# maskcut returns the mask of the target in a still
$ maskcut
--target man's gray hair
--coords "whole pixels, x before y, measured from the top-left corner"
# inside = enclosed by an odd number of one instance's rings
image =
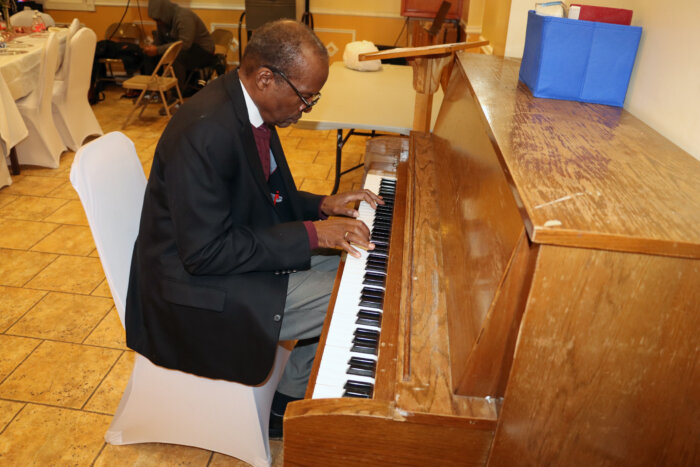
[[[307,47],[324,61],[328,62],[328,54],[325,47],[312,30],[303,24],[292,20],[278,20],[266,24],[255,30],[245,49],[241,65],[242,70],[245,75],[251,75],[259,68],[263,66],[273,66],[290,77],[296,76],[301,66],[305,64],[302,59],[302,50]]]

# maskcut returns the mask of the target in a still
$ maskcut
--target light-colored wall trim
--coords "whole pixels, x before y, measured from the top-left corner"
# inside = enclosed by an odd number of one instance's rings
[[[348,29],[326,28],[314,28],[314,32],[320,33],[324,32],[329,33],[350,34],[353,42],[356,41],[356,30],[352,29]]]
[[[61,0],[45,0],[43,6],[47,9],[61,10],[80,11],[95,11],[95,4],[93,0],[75,0],[71,1]]]
[[[225,3],[221,3],[201,1],[194,0],[194,1],[187,2],[175,1],[175,3],[194,9],[207,9],[230,10],[244,10],[245,8],[244,0],[230,0]],[[128,0],[95,0],[94,3],[97,6],[126,6]],[[148,5],[148,0],[139,0],[140,6],[144,8]],[[132,0],[129,7],[136,7],[136,0]]]
[[[311,2],[310,10],[312,14],[323,14],[347,16],[401,18],[400,11],[392,12],[383,12],[359,10],[360,9],[325,7],[314,7],[313,2]],[[193,0],[189,2],[178,2],[192,9],[211,10],[245,10],[245,5],[243,0],[229,0],[224,3]],[[95,0],[93,6],[94,12],[94,5],[101,6],[126,6],[128,0]],[[147,6],[147,0],[138,0],[142,7]],[[136,6],[135,0],[132,1],[130,6]],[[94,0],[84,0],[92,2]]]

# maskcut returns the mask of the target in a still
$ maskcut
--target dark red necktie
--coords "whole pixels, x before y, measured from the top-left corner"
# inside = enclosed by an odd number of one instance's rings
[[[271,130],[264,122],[260,127],[256,127],[251,124],[258,152],[261,162],[264,174],[266,180],[268,180],[270,175],[270,142]]]

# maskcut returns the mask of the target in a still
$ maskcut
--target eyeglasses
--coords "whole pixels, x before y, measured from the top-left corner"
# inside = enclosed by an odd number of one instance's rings
[[[315,94],[309,98],[305,98],[301,93],[292,83],[286,76],[282,71],[272,66],[264,66],[269,69],[274,73],[282,77],[292,89],[298,96],[304,104],[306,109],[310,108],[317,104],[321,96],[320,92]]]

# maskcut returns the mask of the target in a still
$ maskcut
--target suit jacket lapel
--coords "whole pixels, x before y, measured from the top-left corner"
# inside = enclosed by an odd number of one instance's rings
[[[240,134],[240,140],[242,141],[246,158],[251,168],[256,184],[267,201],[272,207],[273,203],[269,192],[269,188],[265,178],[257,148],[248,116],[248,113],[237,70],[233,72],[223,76],[227,79],[226,87],[234,105],[235,114],[239,121],[238,127]]]

